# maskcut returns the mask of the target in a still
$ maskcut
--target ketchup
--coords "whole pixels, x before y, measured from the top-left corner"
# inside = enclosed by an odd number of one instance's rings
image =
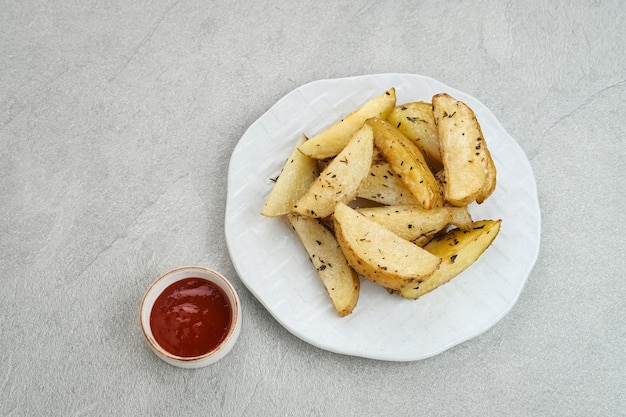
[[[229,301],[223,290],[210,281],[200,278],[186,278],[168,286],[159,296],[155,302],[150,315],[150,324],[154,338],[159,345],[171,354],[182,357],[194,357],[203,355],[212,351],[224,340],[232,324],[232,309]]]

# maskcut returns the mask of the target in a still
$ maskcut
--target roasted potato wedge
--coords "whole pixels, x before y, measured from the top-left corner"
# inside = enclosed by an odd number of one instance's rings
[[[405,185],[403,181],[393,172],[389,163],[385,161],[377,161],[372,164],[368,175],[358,190],[357,197],[387,205],[404,205],[419,204]]]
[[[359,187],[369,173],[372,160],[373,148],[373,132],[369,126],[363,125],[353,136],[343,150],[326,166],[304,194],[294,205],[294,212],[303,216],[319,218],[329,216],[333,211],[337,202],[349,202],[355,198]]]
[[[442,161],[444,169],[444,194],[446,201],[457,206],[467,205],[474,201],[481,203],[494,191],[496,184],[496,169],[477,119],[471,108],[461,101],[455,99],[447,94],[443,93],[433,96],[432,100],[433,112],[440,142]]]
[[[347,144],[356,131],[358,131],[366,120],[371,117],[386,118],[389,113],[395,105],[396,101],[396,92],[395,88],[391,88],[380,95],[370,100],[361,107],[334,124],[312,137],[306,143],[302,144],[299,148],[302,153],[316,159],[325,159],[336,156]]]
[[[424,155],[433,172],[439,171],[443,166],[441,160],[439,140],[431,103],[421,101],[406,103],[395,107],[387,117],[387,120],[407,137],[416,143]]]
[[[439,193],[438,185],[430,169],[417,145],[405,136],[397,129],[388,122],[380,119],[373,118],[366,121],[366,125],[371,126],[374,134],[374,143],[389,163],[392,169],[400,178],[418,202],[426,209],[430,209],[436,206]]]
[[[333,217],[335,234],[338,242],[348,262],[360,275],[384,287],[395,290],[416,288],[417,284],[432,275],[440,264],[441,259],[416,245],[398,236],[383,226],[369,219],[343,203],[338,203],[334,211]]]
[[[327,229],[322,222],[318,219],[304,217],[288,213],[287,218],[299,237],[327,291],[332,303],[340,317],[344,317],[352,312],[357,304],[360,291],[360,280],[355,270],[350,267],[332,232]]]
[[[441,236],[434,239],[423,248],[442,259],[442,263],[436,272],[413,288],[402,289],[397,292],[406,299],[416,299],[448,282],[473,264],[491,244],[500,231],[501,220],[483,220],[474,223],[472,231],[463,231],[459,229],[455,229]]]
[[[356,210],[368,218],[382,225],[404,239],[411,241],[419,246],[423,246],[427,243],[438,233],[444,229],[449,225],[452,224],[466,231],[472,230],[473,222],[467,207],[444,207],[427,210],[415,205],[405,205],[401,206],[390,206],[362,208]]]
[[[296,147],[306,142],[306,137],[302,134],[291,154],[282,169],[261,211],[261,214],[268,217],[272,217],[284,215],[292,211],[295,203],[306,191],[315,180],[319,174],[317,166],[317,161],[301,153]]]

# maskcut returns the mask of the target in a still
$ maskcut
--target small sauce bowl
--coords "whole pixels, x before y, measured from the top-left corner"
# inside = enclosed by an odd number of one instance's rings
[[[234,288],[227,279],[215,271],[200,266],[188,266],[171,270],[160,277],[149,287],[142,300],[140,311],[140,321],[144,336],[151,349],[159,358],[172,365],[183,368],[200,368],[217,362],[229,353],[235,344],[241,330],[241,310],[239,298]]]

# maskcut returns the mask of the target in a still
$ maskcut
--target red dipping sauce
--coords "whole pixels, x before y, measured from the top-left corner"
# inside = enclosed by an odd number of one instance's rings
[[[201,356],[216,349],[225,338],[232,324],[232,308],[228,298],[222,289],[208,280],[200,278],[185,278],[168,286],[157,298],[150,314],[150,324],[153,335],[157,343],[164,349],[174,355],[182,357],[194,357]]]

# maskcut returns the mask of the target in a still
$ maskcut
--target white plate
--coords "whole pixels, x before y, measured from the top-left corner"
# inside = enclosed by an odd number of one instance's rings
[[[312,82],[302,86],[286,95],[250,126],[235,148],[230,161],[225,226],[228,249],[241,280],[278,322],[296,336],[313,345],[337,353],[390,361],[411,361],[430,357],[486,331],[502,318],[514,305],[538,256],[540,240],[540,212],[532,169],[523,151],[487,108],[475,98],[427,77],[408,74],[380,74]],[[386,290],[363,279],[359,302],[352,314],[344,318],[338,317],[306,253],[285,218],[264,218],[259,212],[274,183],[270,179],[277,176],[301,133],[311,136],[390,87],[397,88],[397,103],[421,100],[429,101],[435,93],[446,92],[468,104],[475,111],[498,170],[497,189],[485,203],[469,207],[474,219],[501,218],[503,222],[499,236],[478,261],[454,280],[417,300],[407,300],[388,294]]]

